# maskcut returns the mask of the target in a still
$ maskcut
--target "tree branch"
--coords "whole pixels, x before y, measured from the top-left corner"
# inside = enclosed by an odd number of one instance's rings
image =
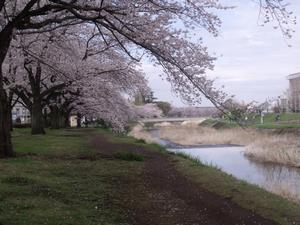
[[[4,7],[5,3],[6,0],[0,0],[0,13]]]
[[[65,83],[61,83],[63,84],[60,84],[53,86],[41,93],[41,97],[44,97],[52,93],[53,92],[58,91],[56,90],[60,90],[66,87],[68,85]]]

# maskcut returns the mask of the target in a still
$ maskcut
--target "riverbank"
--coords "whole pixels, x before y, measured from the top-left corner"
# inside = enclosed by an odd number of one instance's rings
[[[256,187],[237,180],[214,168],[202,165],[184,157],[168,153],[162,148],[155,144],[147,144],[142,140],[138,140],[122,135],[115,135],[106,131],[90,129],[73,130],[49,131],[46,136],[31,136],[28,130],[15,130],[13,139],[18,156],[14,158],[0,161],[1,172],[0,177],[1,182],[0,223],[5,225],[16,224],[30,225],[35,224],[113,224],[159,225],[166,224],[208,224],[212,225],[253,224],[282,224],[287,225],[300,223],[299,211],[300,206]]]
[[[160,138],[182,145],[218,145],[222,144],[229,145],[231,144],[236,145],[241,145],[246,146],[245,154],[250,157],[258,161],[278,163],[296,167],[300,167],[300,141],[298,137],[298,130],[290,133],[288,129],[277,131],[279,130],[262,130],[249,127],[245,128],[237,127],[222,127],[222,124],[214,126],[209,126],[204,123],[204,125],[189,125],[189,126],[178,124],[170,124],[166,126],[160,126],[159,129]],[[138,134],[134,134],[134,136],[139,136],[145,140],[156,141],[146,136],[148,135],[140,126]]]

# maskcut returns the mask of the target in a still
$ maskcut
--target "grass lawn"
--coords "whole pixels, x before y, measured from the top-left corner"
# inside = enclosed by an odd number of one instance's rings
[[[265,129],[300,129],[300,124],[281,124],[269,123],[265,123],[263,124],[259,124],[255,125],[256,128]]]
[[[264,124],[260,124],[260,116],[256,116],[255,120],[250,119],[253,117],[249,116],[247,117],[250,118],[248,126],[257,128],[266,129],[289,129],[293,128],[296,129],[300,129],[300,113],[284,113],[280,114],[280,119],[277,123],[275,120],[276,114],[274,113],[266,113],[264,117]],[[220,120],[208,119],[203,122],[202,123],[203,126],[212,126],[216,123],[218,122],[220,123],[224,123],[223,127],[230,128],[240,126],[235,122],[229,122],[229,120]]]
[[[124,200],[129,201],[122,187],[122,179],[126,177],[126,180],[139,183],[147,159],[140,155],[130,153],[125,146],[129,143],[138,146],[143,146],[151,151],[156,151],[171,158],[176,168],[182,173],[202,186],[224,198],[229,198],[243,207],[255,210],[255,212],[267,218],[272,219],[281,224],[288,225],[291,220],[300,222],[300,205],[291,202],[269,193],[257,187],[238,180],[221,172],[215,168],[204,166],[186,158],[166,153],[163,148],[155,144],[148,145],[142,140],[138,140],[122,135],[115,135],[106,131],[93,129],[47,131],[47,136],[31,136],[28,129],[16,129],[13,133],[13,141],[18,157],[0,160],[0,225],[33,225],[37,224],[54,225],[100,225],[125,225],[128,220],[127,215],[128,209],[124,208]],[[115,158],[99,157],[96,151],[91,149],[88,143],[91,136],[99,133],[109,138],[112,143],[124,144],[124,152],[118,153]]]
[[[28,130],[16,130],[13,134],[13,140],[15,147],[17,153],[24,156],[0,161],[0,179],[1,183],[0,188],[0,223],[6,225],[22,225],[45,224],[49,225],[66,224],[74,225],[93,224],[125,224],[120,207],[118,207],[119,202],[118,177],[129,176],[138,176],[140,169],[140,165],[136,162],[130,162],[119,160],[107,160],[99,158],[96,160],[84,160],[84,157],[89,157],[96,153],[88,148],[87,138],[96,131],[83,130],[82,132],[75,131],[54,131],[48,130],[46,136],[31,136]]]
[[[280,116],[280,120],[278,121],[282,122],[297,121],[299,121],[300,124],[300,113],[281,113]],[[266,113],[264,117],[264,122],[266,123],[270,123],[275,122],[276,113]],[[259,123],[260,123],[260,119],[259,115],[256,119],[256,122]]]

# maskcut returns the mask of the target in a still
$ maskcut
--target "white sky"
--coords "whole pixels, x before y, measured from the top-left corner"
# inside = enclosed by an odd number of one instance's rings
[[[300,0],[286,0],[291,4],[290,8],[298,18],[298,25],[293,27],[296,31],[292,39],[286,42],[279,30],[274,30],[272,23],[262,27],[258,25],[258,15],[259,11],[258,6],[249,0],[220,0],[228,5],[237,6],[236,9],[229,10],[218,13],[223,23],[220,30],[220,34],[217,38],[207,35],[204,37],[204,44],[208,46],[210,52],[219,58],[216,62],[214,71],[208,73],[211,78],[218,77],[218,85],[225,85],[225,90],[230,94],[234,94],[238,100],[250,101],[254,100],[262,102],[269,97],[276,97],[282,94],[288,88],[288,83],[286,76],[293,73],[300,72]],[[158,99],[170,102],[174,105],[181,106],[184,104],[172,92],[169,84],[158,76],[162,70],[147,63],[143,63],[143,68],[149,79],[149,83],[154,92],[154,94]],[[204,98],[202,106],[207,106],[211,104]],[[287,46],[292,44],[292,48]]]

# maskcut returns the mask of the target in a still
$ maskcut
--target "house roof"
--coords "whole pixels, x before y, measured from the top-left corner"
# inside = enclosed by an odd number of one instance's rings
[[[293,79],[298,78],[300,77],[300,71],[299,73],[295,73],[287,76],[288,81],[289,80]]]

